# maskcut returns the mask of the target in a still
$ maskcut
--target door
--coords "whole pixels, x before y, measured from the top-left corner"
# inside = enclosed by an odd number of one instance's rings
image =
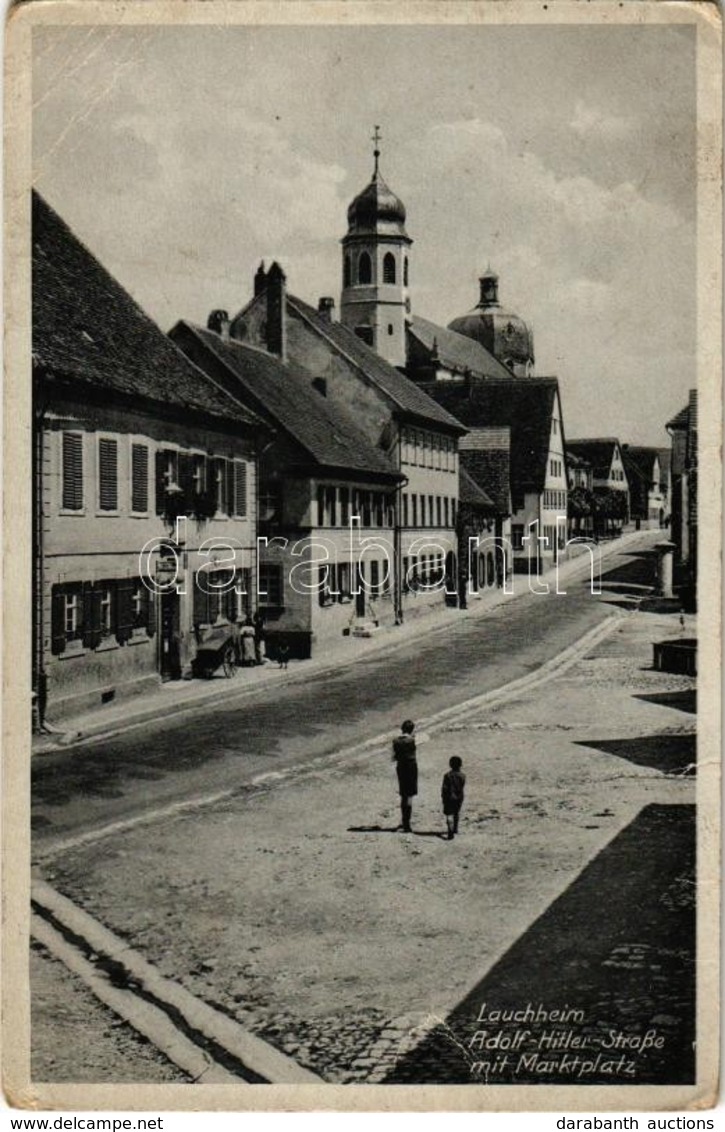
[[[361,561],[357,565],[358,575],[358,580],[356,598],[356,617],[364,619],[366,611],[365,573],[365,563]]]
[[[180,632],[180,606],[179,595],[175,592],[162,594],[160,601],[160,616],[161,620],[160,633],[160,673],[163,681],[181,679]]]

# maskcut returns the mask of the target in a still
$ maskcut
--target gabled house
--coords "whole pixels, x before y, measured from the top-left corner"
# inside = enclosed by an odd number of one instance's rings
[[[664,526],[665,520],[666,493],[662,486],[662,474],[659,449],[652,447],[631,446],[624,443],[622,447],[622,455],[629,488],[630,504],[630,517],[639,527],[656,528]]]
[[[587,460],[574,454],[568,445],[565,455],[568,485],[568,530],[569,538],[590,538],[594,536],[594,517],[595,507],[593,489],[593,473],[591,463]]]
[[[623,527],[629,520],[629,486],[620,443],[615,437],[567,440],[567,451],[591,464],[595,509],[595,533],[599,538],[620,534]]]
[[[458,440],[466,430],[461,423],[348,327],[332,319],[333,300],[321,299],[318,311],[288,292],[284,272],[275,262],[267,272],[262,264],[254,277],[254,296],[230,322],[229,338],[261,348],[307,372],[324,392],[327,401],[351,415],[372,446],[385,454],[405,480],[396,498],[393,520],[396,572],[393,584],[393,601],[398,621],[445,602],[454,593],[457,574]]]
[[[402,478],[392,455],[372,443],[351,414],[327,395],[325,382],[295,364],[229,336],[229,320],[215,311],[206,329],[181,321],[169,332],[174,343],[218,385],[268,423],[275,437],[259,456],[259,608],[264,615],[269,654],[274,657],[284,641],[293,656],[305,658],[324,643],[364,627],[395,622],[394,583],[395,517]]]
[[[515,571],[543,570],[557,561],[566,541],[567,491],[563,421],[558,382],[555,378],[535,377],[517,378],[510,375],[506,378],[471,379],[464,383],[439,382],[425,386],[426,391],[465,425],[474,437],[487,428],[508,430],[510,441],[511,540]]]
[[[257,456],[270,434],[260,419],[235,401],[182,354],[82,244],[47,203],[35,192],[32,200],[33,402],[34,421],[33,592],[33,683],[40,720],[47,712],[56,717],[119,698],[190,672],[197,648],[196,625],[225,626],[254,608]],[[233,542],[235,556],[222,561],[203,546],[211,537]]]
[[[470,378],[506,378],[511,376],[510,371],[489,351],[477,341],[458,332],[417,316],[412,316],[407,328],[407,358],[405,372],[413,380],[422,384],[441,381],[462,382]]]

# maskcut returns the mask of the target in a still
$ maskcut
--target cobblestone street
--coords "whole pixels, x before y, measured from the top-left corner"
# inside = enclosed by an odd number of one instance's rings
[[[665,1046],[625,1059],[636,1063],[634,1082],[691,1079],[693,989],[693,922],[694,680],[651,670],[651,641],[673,633],[673,619],[655,613],[619,613],[614,631],[556,677],[486,706],[431,719],[428,741],[419,745],[420,787],[410,836],[396,832],[398,808],[388,746],[302,767],[202,809],[107,835],[102,842],[55,853],[43,862],[43,876],[184,986],[331,1083],[450,1082],[561,1080],[526,1068],[470,1069],[488,1058],[468,1046],[479,1006],[523,1008],[527,1002],[583,1011],[583,1023],[565,1027],[593,1040],[613,1027],[635,1037],[654,1027]],[[451,752],[461,754],[468,781],[459,839],[445,842],[439,799],[440,779]],[[36,1046],[33,1075],[51,1080],[55,1070]],[[36,995],[34,1026],[43,1026],[45,1004]],[[600,1060],[587,1083],[610,1079]],[[628,1083],[624,1066],[616,1080]]]

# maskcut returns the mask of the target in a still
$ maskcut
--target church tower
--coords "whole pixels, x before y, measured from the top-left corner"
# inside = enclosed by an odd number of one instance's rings
[[[409,282],[409,251],[412,241],[405,231],[406,210],[403,204],[387,186],[379,173],[379,129],[376,125],[374,136],[374,171],[371,181],[348,207],[348,231],[342,241],[343,280],[340,309],[341,322],[350,329],[395,367],[404,368],[406,364],[406,323],[410,317]]]

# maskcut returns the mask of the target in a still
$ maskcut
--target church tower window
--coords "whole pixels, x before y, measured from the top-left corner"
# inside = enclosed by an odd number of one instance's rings
[[[349,255],[345,255],[344,260],[344,287],[350,287],[352,280],[352,271],[351,258]]]
[[[372,281],[372,264],[370,256],[367,251],[363,251],[360,256],[358,262],[358,284],[370,284]]]
[[[396,280],[396,265],[394,255],[390,252],[385,254],[383,261],[383,283],[388,284],[395,284]]]
[[[404,286],[408,287],[409,283],[409,263],[407,255],[404,260]]]

